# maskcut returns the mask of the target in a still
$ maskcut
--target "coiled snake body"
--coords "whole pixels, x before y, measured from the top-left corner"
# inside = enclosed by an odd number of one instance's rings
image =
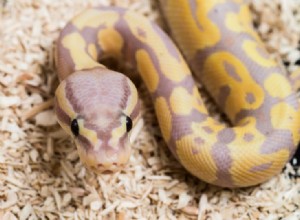
[[[194,72],[218,105],[227,115],[233,126],[229,127],[209,116],[190,71],[183,57],[175,45],[159,27],[142,16],[124,9],[110,7],[89,9],[74,18],[62,31],[57,44],[57,64],[60,84],[56,91],[56,112],[59,123],[75,140],[82,162],[95,171],[100,172],[124,167],[130,156],[130,148],[127,143],[131,128],[135,126],[139,118],[139,102],[135,86],[126,76],[108,69],[97,61],[106,56],[110,56],[130,63],[136,67],[151,94],[162,134],[170,149],[181,164],[192,174],[209,183],[227,187],[241,187],[254,185],[267,180],[279,172],[293,154],[299,140],[300,124],[300,117],[298,101],[289,81],[280,67],[266,52],[252,26],[248,7],[239,0],[215,0],[211,1],[199,0],[161,0],[161,5],[173,35]]]

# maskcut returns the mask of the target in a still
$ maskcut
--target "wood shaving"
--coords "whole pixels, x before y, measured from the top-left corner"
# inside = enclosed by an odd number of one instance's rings
[[[289,178],[289,174],[295,172],[288,163],[284,171],[267,182],[255,187],[229,190],[206,184],[187,173],[171,154],[162,138],[149,96],[143,84],[138,87],[142,101],[142,121],[145,125],[140,125],[138,134],[133,134],[133,154],[126,169],[110,175],[94,175],[81,164],[74,144],[56,122],[53,111],[53,103],[54,91],[58,84],[54,62],[55,41],[60,31],[69,20],[85,8],[101,5],[106,6],[115,5],[125,7],[144,15],[150,19],[165,27],[156,1],[144,0],[63,0],[59,1],[41,0],[2,0],[0,4],[0,146],[0,219],[10,220],[21,219],[74,219],[78,220],[89,219],[196,219],[200,220],[245,219],[283,219],[287,220],[300,219],[300,179]],[[279,62],[285,64],[288,75],[297,69],[297,62],[300,58],[299,46],[300,38],[300,1],[290,0],[251,0],[251,9],[253,13],[254,23],[268,50]],[[216,107],[209,106],[212,112],[216,112]]]
[[[43,111],[44,110],[49,108],[53,106],[53,99],[51,99],[35,106],[27,112],[25,114],[23,118],[23,120],[27,120],[31,118],[37,114]],[[40,116],[41,118],[46,116]]]

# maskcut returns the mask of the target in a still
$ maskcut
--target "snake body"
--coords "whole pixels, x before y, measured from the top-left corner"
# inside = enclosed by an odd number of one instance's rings
[[[163,138],[178,161],[193,175],[211,184],[227,187],[242,187],[254,185],[265,181],[281,171],[283,167],[293,154],[300,137],[300,117],[298,101],[289,81],[281,67],[269,56],[252,26],[248,7],[239,0],[215,0],[211,1],[199,0],[161,0],[161,6],[172,33],[194,73],[227,116],[231,124],[229,127],[210,116],[199,93],[192,74],[183,57],[175,45],[159,27],[142,16],[124,9],[113,7],[103,7],[88,9],[71,20],[61,32],[57,45],[57,65],[60,84],[56,91],[56,112],[59,123],[74,138],[82,162],[96,172],[111,171],[124,167],[130,156],[130,148],[128,144],[128,136],[140,117],[138,96],[135,86],[125,75],[108,69],[97,61],[107,56],[128,62],[138,70],[151,95]]]

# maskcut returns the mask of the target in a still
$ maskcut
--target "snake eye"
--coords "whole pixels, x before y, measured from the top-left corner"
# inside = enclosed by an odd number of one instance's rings
[[[132,121],[130,117],[126,116],[126,131],[129,132],[132,128]]]
[[[71,123],[71,130],[75,137],[76,135],[76,138],[79,134],[79,128],[78,124],[77,119],[73,119]]]

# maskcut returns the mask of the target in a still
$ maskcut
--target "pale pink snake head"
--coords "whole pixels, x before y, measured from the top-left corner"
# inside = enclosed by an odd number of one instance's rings
[[[131,153],[131,148],[128,142],[131,129],[135,124],[139,116],[139,105],[136,88],[128,78],[121,74],[107,69],[99,68],[91,70],[75,72],[62,81],[56,91],[55,108],[57,117],[60,124],[68,134],[74,138],[81,160],[86,166],[98,173],[114,171],[124,167],[128,161]]]

